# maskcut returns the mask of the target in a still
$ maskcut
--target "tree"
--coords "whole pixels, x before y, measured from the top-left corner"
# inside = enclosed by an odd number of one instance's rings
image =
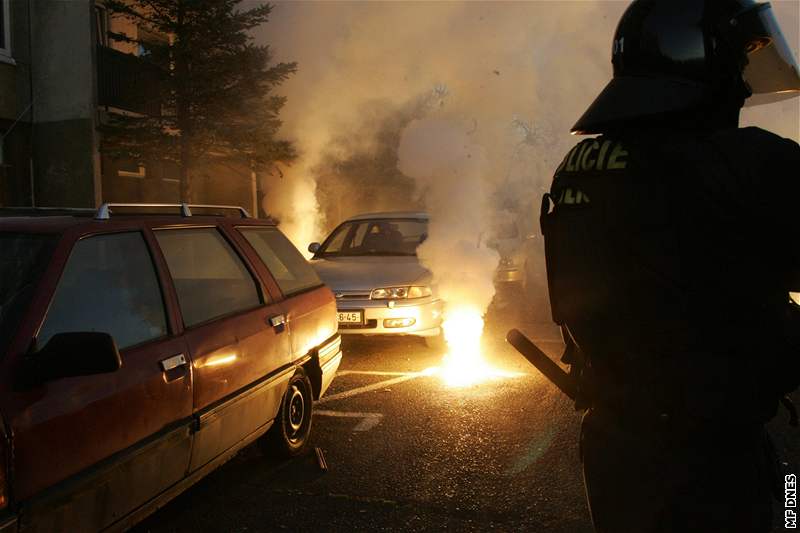
[[[162,113],[145,116],[129,114],[112,116],[104,131],[101,149],[112,156],[173,161],[179,167],[181,201],[191,200],[191,172],[208,154],[247,161],[257,169],[265,168],[277,161],[288,162],[295,157],[294,147],[287,141],[278,139],[279,113],[286,100],[271,91],[296,71],[296,63],[280,63],[272,65],[270,47],[255,45],[247,31],[268,21],[273,6],[266,4],[248,9],[240,9],[239,0],[110,0],[105,3],[114,15],[129,17],[140,29],[137,36],[110,32],[109,37],[115,41],[132,43],[139,47],[141,60],[156,66],[161,74],[156,97],[160,99]]]

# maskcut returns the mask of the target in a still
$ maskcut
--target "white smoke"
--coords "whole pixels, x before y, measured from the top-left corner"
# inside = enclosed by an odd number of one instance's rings
[[[299,71],[280,88],[289,99],[281,117],[284,122],[283,135],[294,141],[302,157],[280,178],[268,176],[263,180],[266,210],[282,220],[282,226],[301,250],[345,217],[364,209],[365,201],[353,202],[353,187],[336,168],[319,169],[326,158],[345,162],[354,154],[372,154],[376,144],[397,142],[396,137],[380,138],[380,127],[418,98],[444,83],[451,91],[444,104],[447,119],[469,137],[470,144],[482,147],[480,174],[485,195],[492,197],[494,211],[506,210],[531,218],[528,231],[535,233],[535,210],[558,162],[577,140],[567,132],[611,77],[611,42],[616,24],[629,1],[434,2],[278,2],[270,23],[255,31],[257,40],[272,46],[277,61],[298,61]],[[744,111],[742,125],[755,125],[800,141],[800,98]],[[796,0],[772,1],[778,21],[797,57],[800,4]],[[361,180],[360,189],[372,187],[376,192],[363,198],[391,198],[398,208],[409,208],[415,199],[398,197],[404,189],[387,187],[396,177],[376,175],[374,181]],[[322,189],[337,192],[328,198],[318,194]],[[323,212],[329,212],[337,220],[324,220]]]
[[[263,208],[269,215],[278,219],[281,229],[294,244],[304,253],[307,248],[308,244],[319,238],[321,220],[316,193],[316,182],[307,165],[298,165],[297,167],[277,168],[272,172],[262,177],[262,189],[264,193]]]
[[[558,160],[574,142],[567,129],[611,74],[607,46],[616,19],[624,6],[616,2],[387,2],[277,2],[271,22],[256,32],[256,39],[271,46],[278,61],[298,61],[298,72],[279,89],[289,99],[281,115],[284,136],[295,142],[301,157],[280,179],[268,175],[263,181],[266,211],[277,216],[295,244],[302,249],[344,218],[366,208],[364,200],[357,202],[343,169],[326,167],[328,160],[345,161],[354,155],[374,153],[376,143],[398,142],[396,137],[378,139],[382,126],[438,86],[446,85],[452,93],[446,97],[447,114],[471,134],[472,143],[483,147],[482,187],[487,196],[511,185],[519,189],[507,195],[537,202]],[[405,198],[397,196],[404,189],[387,187],[395,177],[376,175],[374,181],[360,184],[377,190],[369,198],[396,198],[396,208],[410,208],[415,201],[412,188]],[[517,118],[553,134],[544,145],[520,144],[522,137],[512,123]],[[574,28],[586,26],[585,39],[574,40]],[[331,199],[318,195],[321,191],[343,191]],[[324,220],[323,212],[339,219]],[[339,204],[331,210],[330,201]]]
[[[414,121],[403,131],[398,152],[398,166],[403,173],[417,180],[418,189],[430,214],[428,239],[417,249],[420,261],[432,272],[439,294],[447,304],[445,315],[449,309],[468,307],[476,308],[481,315],[486,311],[494,295],[493,275],[499,261],[499,254],[485,245],[488,222],[487,158],[484,149],[473,142],[467,132],[468,125],[447,118],[429,118]]]

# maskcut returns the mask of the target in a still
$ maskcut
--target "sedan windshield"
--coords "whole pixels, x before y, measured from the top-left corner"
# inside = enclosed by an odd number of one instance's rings
[[[44,235],[9,233],[0,233],[0,354],[3,354],[18,324],[38,280],[47,263],[55,238],[50,235]]]
[[[385,256],[389,255],[410,256],[416,255],[416,249],[427,237],[427,220],[413,219],[371,219],[346,222],[338,227],[325,241],[316,255],[321,256]]]

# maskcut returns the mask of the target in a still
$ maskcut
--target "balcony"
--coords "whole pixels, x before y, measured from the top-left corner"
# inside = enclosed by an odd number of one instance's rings
[[[98,105],[110,107],[130,112],[151,116],[161,116],[161,89],[163,73],[160,68],[141,59],[135,55],[127,54],[105,46],[97,46],[98,90]]]

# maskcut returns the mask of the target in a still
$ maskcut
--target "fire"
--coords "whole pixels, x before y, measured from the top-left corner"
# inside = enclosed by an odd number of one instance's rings
[[[495,369],[484,360],[481,348],[481,339],[484,327],[484,321],[478,308],[471,307],[461,307],[447,312],[446,317],[442,325],[448,348],[442,366],[438,368],[437,372],[449,387],[463,387],[473,385],[491,378],[504,377],[513,377],[515,374]]]

